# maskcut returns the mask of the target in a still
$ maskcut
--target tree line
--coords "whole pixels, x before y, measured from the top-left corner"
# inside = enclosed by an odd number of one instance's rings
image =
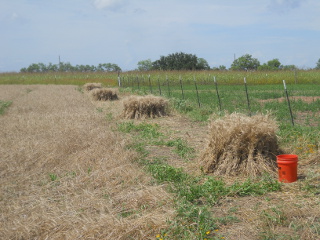
[[[294,65],[282,65],[280,61],[276,58],[268,61],[268,62],[261,64],[258,59],[249,54],[246,54],[234,60],[229,69],[228,69],[223,65],[211,68],[206,60],[202,58],[198,58],[197,55],[180,52],[174,53],[165,56],[161,56],[157,61],[151,61],[150,59],[139,61],[137,70],[140,71],[163,70],[167,71],[170,70],[219,70],[224,71],[228,70],[249,71],[260,70],[264,71],[289,70],[299,69]],[[41,63],[34,63],[26,68],[22,68],[19,72],[91,72],[119,72],[123,70],[116,64],[110,63],[97,64],[99,66],[87,65],[79,65],[73,66],[69,63],[60,62],[59,64],[55,64],[49,63],[48,65]],[[320,69],[320,59],[319,59],[314,69]]]
[[[196,55],[179,52],[181,53],[176,53],[165,56],[161,56],[160,59],[153,62],[150,59],[139,61],[137,70],[141,71],[160,70],[223,70],[223,71],[227,70],[226,66],[222,65],[215,67],[211,68],[206,60],[202,58],[198,58]],[[256,70],[268,70],[272,71],[279,70],[292,70],[299,69],[294,65],[282,65],[280,61],[276,58],[271,60],[266,63],[260,64],[260,61],[249,54],[246,54],[234,60],[229,70],[251,71]],[[315,69],[320,69],[320,58],[316,64]]]
[[[41,63],[34,63],[30,65],[26,68],[22,68],[19,72],[27,72],[34,73],[43,72],[41,73],[50,72],[117,72],[121,71],[121,69],[117,64],[109,63],[102,63],[97,65],[99,66],[89,65],[78,65],[74,66],[69,63],[60,62],[59,64],[54,64],[50,63],[46,65],[47,64]]]

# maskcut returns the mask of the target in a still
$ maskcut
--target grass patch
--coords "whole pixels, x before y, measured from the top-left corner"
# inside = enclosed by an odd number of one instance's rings
[[[164,143],[164,145],[171,147],[175,147],[175,148],[174,152],[178,154],[180,157],[189,159],[193,157],[193,152],[194,154],[195,150],[187,145],[186,141],[185,141],[180,138],[178,138],[174,140],[170,140]]]
[[[181,168],[177,168],[170,165],[160,158],[148,159],[149,152],[147,151],[145,146],[151,144],[175,147],[175,151],[182,157],[190,155],[194,150],[188,146],[182,139],[178,139],[166,141],[158,139],[166,137],[159,132],[159,125],[143,123],[135,124],[131,122],[118,123],[118,130],[125,133],[135,133],[134,143],[128,146],[140,153],[140,157],[138,161],[145,169],[158,183],[167,185],[168,190],[177,196],[175,202],[177,214],[175,218],[169,221],[169,227],[161,231],[156,237],[158,239],[221,239],[222,235],[218,231],[219,226],[232,222],[239,221],[235,216],[229,216],[217,218],[210,212],[211,207],[217,204],[226,197],[235,196],[253,196],[262,195],[268,192],[277,191],[281,190],[281,184],[269,175],[265,175],[259,178],[250,178],[243,182],[236,182],[231,185],[227,185],[222,179],[204,175],[198,176],[193,176],[187,173]]]
[[[123,122],[118,124],[118,129],[120,132],[129,133],[137,133],[140,137],[148,139],[153,139],[162,136],[162,133],[159,132],[160,126],[157,124],[150,124],[146,123],[134,124],[134,122]]]
[[[0,100],[0,115],[3,115],[5,111],[12,103],[12,101],[4,101]]]

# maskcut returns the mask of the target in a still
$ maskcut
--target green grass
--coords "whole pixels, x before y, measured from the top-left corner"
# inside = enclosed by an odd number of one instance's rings
[[[161,158],[149,158],[149,153],[146,149],[146,145],[163,145],[175,148],[176,153],[184,157],[194,151],[181,139],[169,140],[165,140],[166,136],[160,133],[160,125],[144,123],[134,124],[134,122],[123,122],[118,125],[118,131],[133,135],[133,143],[128,146],[141,154],[138,162],[154,179],[158,183],[166,185],[169,191],[176,195],[175,202],[175,206],[177,213],[176,217],[169,221],[169,227],[160,232],[157,239],[212,239],[221,239],[221,235],[217,231],[220,225],[237,221],[236,217],[232,215],[222,218],[216,218],[209,209],[218,204],[222,199],[232,196],[253,196],[262,195],[268,192],[279,191],[281,188],[281,184],[269,175],[254,179],[249,178],[243,182],[236,182],[231,185],[227,185],[222,179],[204,175],[198,176],[193,176],[187,173],[181,168],[174,167],[166,163],[165,159]]]
[[[12,101],[4,101],[0,100],[0,115],[3,115],[5,111],[12,103]]]
[[[137,124],[137,125],[132,122],[124,122],[118,124],[118,130],[125,133],[129,133],[133,132],[138,133],[140,137],[149,139],[161,137],[162,135],[159,131],[160,126],[157,124],[153,124],[143,123]]]
[[[180,138],[178,138],[174,140],[170,140],[164,143],[164,145],[171,147],[175,147],[174,153],[175,151],[179,156],[183,158],[188,159],[193,157],[194,149],[188,146],[186,142]]]
[[[248,95],[250,110],[249,112],[247,97],[243,83],[232,85],[219,85],[218,88],[222,112],[238,112],[247,114],[251,114],[271,112],[277,119],[277,120],[291,124],[291,118],[287,101],[278,102],[271,100],[286,97],[282,83],[277,84],[267,85],[263,84],[259,85],[256,84],[252,85],[248,82]],[[199,121],[206,121],[213,112],[219,112],[220,108],[218,96],[214,84],[204,84],[198,83],[199,100],[201,107],[198,106],[198,100],[196,90],[193,82],[185,81],[183,88],[183,95],[181,89],[180,84],[170,83],[170,92],[165,83],[160,87],[162,88],[161,95],[167,97],[171,100],[172,106],[181,112],[186,114],[192,118]],[[301,113],[306,111],[309,115],[313,113],[319,112],[320,99],[316,100],[310,103],[300,100],[293,99],[297,96],[320,97],[320,80],[318,84],[287,84],[288,92],[292,111],[296,121]],[[139,94],[150,94],[149,86],[140,84],[140,91],[135,85],[131,90]],[[153,91],[153,94],[159,95],[160,91]],[[307,121],[302,124],[308,124]],[[262,101],[269,100],[266,102]]]
[[[118,86],[117,79],[117,73],[78,73],[66,72],[68,73],[60,72],[54,72],[52,73],[0,73],[0,84],[48,84],[71,85],[76,85],[81,86],[89,82],[99,82],[106,86]]]

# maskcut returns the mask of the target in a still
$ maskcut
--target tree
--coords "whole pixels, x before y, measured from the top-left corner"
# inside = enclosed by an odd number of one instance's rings
[[[226,71],[227,70],[226,66],[222,65],[218,66],[220,67],[213,67],[212,70],[219,71]]]
[[[210,67],[207,61],[203,58],[198,58],[197,63],[196,69],[199,70],[210,70]]]
[[[70,72],[75,71],[75,67],[72,66],[69,62],[65,63],[64,62],[60,62],[59,65],[58,71],[63,72]]]
[[[35,63],[31,64],[29,67],[20,69],[20,72],[32,72],[30,73],[39,72],[59,72],[57,71],[64,72],[88,72],[103,71],[107,71],[116,72],[121,71],[121,69],[117,64],[109,63],[99,64],[98,67],[97,67],[93,65],[78,65],[74,66],[69,63],[60,62],[59,64],[54,64],[50,63],[46,65],[42,63],[35,64]]]
[[[285,65],[280,67],[284,70],[295,70],[298,68],[294,65]]]
[[[280,59],[275,58],[277,59],[273,59],[267,62],[267,65],[272,68],[275,69],[279,69],[281,65],[280,61],[278,60]]]
[[[256,70],[260,65],[260,61],[259,63],[258,59],[252,57],[252,55],[248,54],[246,54],[233,61],[232,65],[231,66],[231,70]]]
[[[281,68],[281,64],[279,60],[277,59],[273,59],[271,60],[266,63],[263,63],[265,64],[259,66],[258,69],[259,70],[269,70],[273,71],[274,70],[279,70]]]
[[[314,68],[320,70],[320,58],[316,64],[316,67]]]
[[[95,69],[98,71],[114,72],[122,71],[121,70],[121,69],[117,64],[109,63],[105,63],[103,64],[99,64],[97,68]]]
[[[146,59],[148,60],[143,60],[138,62],[138,70],[141,71],[148,71],[152,70],[152,63],[151,59]]]
[[[152,69],[159,70],[202,70],[208,67],[210,67],[209,66],[206,60],[202,59],[199,60],[197,56],[193,54],[187,54],[182,52],[170,54],[166,56],[161,56],[159,60],[152,62]]]
[[[28,73],[29,72],[32,73],[37,72],[41,72],[41,68],[39,64],[34,63],[32,64],[26,69]]]

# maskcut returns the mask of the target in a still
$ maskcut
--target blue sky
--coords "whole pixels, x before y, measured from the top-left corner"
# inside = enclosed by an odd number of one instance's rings
[[[207,60],[211,67],[217,67],[224,64],[228,69],[234,59],[246,54],[250,54],[259,60],[261,64],[277,57],[283,65],[293,64],[302,68],[314,68],[320,57],[320,0],[196,0],[63,0],[0,0],[0,72],[17,71],[34,63],[58,63],[59,55],[62,62],[69,62],[73,65],[82,64],[97,65],[101,63],[114,63],[118,65],[125,71],[137,68],[138,61],[147,59],[156,60],[171,53],[180,52],[191,53]]]

